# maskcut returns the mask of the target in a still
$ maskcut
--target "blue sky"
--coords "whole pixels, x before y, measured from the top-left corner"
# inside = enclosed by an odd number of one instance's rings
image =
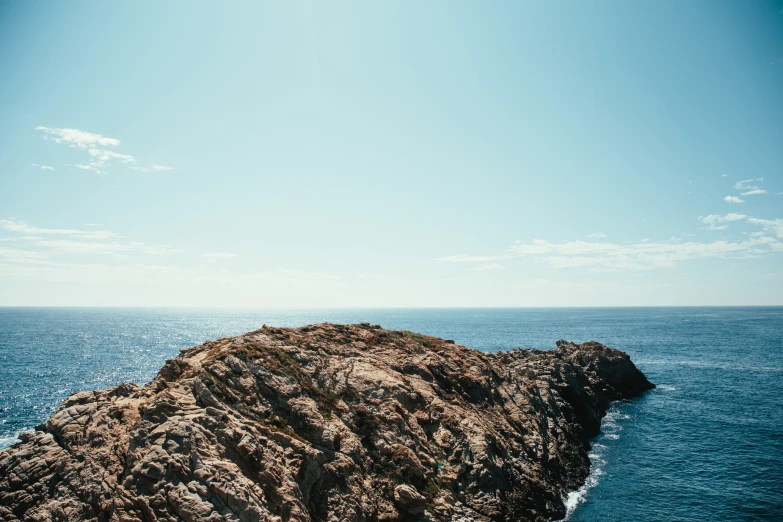
[[[196,2],[72,2],[3,2],[0,11],[0,305],[169,305],[267,307],[745,305],[783,304],[783,2],[332,2],[218,3]]]

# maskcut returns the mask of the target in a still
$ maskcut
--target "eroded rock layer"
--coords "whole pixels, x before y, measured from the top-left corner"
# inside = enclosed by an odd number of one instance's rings
[[[22,441],[0,453],[0,519],[7,521],[322,521],[447,520],[479,521],[550,520],[564,515],[563,496],[583,483],[589,471],[588,438],[596,434],[610,401],[633,396],[653,386],[624,353],[593,342],[579,345],[559,340],[555,351],[517,350],[493,354],[483,353],[436,338],[369,325],[322,324],[294,329],[269,328],[183,350],[145,387],[127,383],[105,390],[73,394],[36,432],[24,434]]]

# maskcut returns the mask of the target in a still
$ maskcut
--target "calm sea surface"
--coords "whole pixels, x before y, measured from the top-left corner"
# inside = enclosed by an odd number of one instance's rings
[[[603,431],[592,444],[593,471],[586,486],[568,497],[571,521],[783,520],[783,308],[447,309],[425,309],[298,311],[157,309],[0,308],[0,449],[12,443],[20,430],[30,429],[47,418],[67,395],[76,391],[102,388],[125,381],[144,383],[153,378],[164,361],[175,356],[181,348],[256,329],[262,325],[296,326],[327,321],[337,323],[373,322],[392,329],[406,329],[450,339],[478,350],[494,351],[516,347],[553,348],[557,339],[579,341],[596,340],[625,351],[658,388],[637,399],[614,405],[603,423]]]

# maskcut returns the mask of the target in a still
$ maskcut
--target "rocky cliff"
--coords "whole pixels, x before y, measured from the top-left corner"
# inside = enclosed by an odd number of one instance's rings
[[[441,339],[364,324],[345,326],[325,324],[292,329],[269,328],[187,349],[165,364],[156,378],[144,387],[130,384],[70,396],[50,419],[0,454],[0,519],[7,521],[314,521],[449,520],[476,521],[551,520],[564,515],[563,495],[581,485],[589,471],[588,438],[597,433],[609,401],[632,396],[653,387],[624,353],[593,342],[580,345],[559,341],[553,351],[517,350],[493,354],[479,352]]]

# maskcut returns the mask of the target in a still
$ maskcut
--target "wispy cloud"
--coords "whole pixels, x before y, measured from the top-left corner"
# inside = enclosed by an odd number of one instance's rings
[[[763,182],[765,178],[761,177],[763,178],[749,179],[739,181],[735,184],[734,188],[741,191],[741,195],[744,196],[766,194],[768,191],[754,184],[757,182]]]
[[[181,250],[164,246],[148,245],[142,242],[129,242],[125,243],[116,241],[110,242],[87,241],[72,239],[38,239],[31,240],[31,244],[36,246],[53,250],[60,253],[75,254],[105,254],[110,255],[115,254],[140,253],[154,255],[162,255],[175,254],[181,252]]]
[[[710,230],[721,230],[727,228],[729,225],[718,225],[721,223],[725,223],[742,220],[748,217],[744,214],[738,213],[728,213],[724,215],[714,214],[703,216],[699,216],[698,219],[707,226],[706,228]]]
[[[42,126],[37,126],[36,130],[43,132],[45,139],[50,139],[55,142],[84,149],[100,146],[106,147],[107,146],[115,147],[119,145],[120,141],[116,139],[103,136],[102,135],[69,128],[53,128]]]
[[[82,238],[93,239],[106,239],[114,237],[116,234],[106,231],[70,229],[58,229],[42,228],[36,227],[15,219],[4,219],[0,221],[0,227],[6,230],[19,233],[25,235],[39,236],[56,235],[64,235]]]
[[[54,171],[55,170],[54,167],[46,165],[42,165],[34,163],[33,162],[32,167],[38,168],[42,170]]]
[[[738,197],[734,196],[726,195],[728,196],[724,197],[724,201],[728,202],[729,203],[744,203],[744,200]]]
[[[774,233],[778,238],[783,239],[783,219],[778,218],[773,220],[762,219],[756,218],[748,218],[747,221],[752,224],[761,226],[765,232]]]
[[[736,182],[734,187],[735,189],[742,190],[749,187],[751,183],[758,182],[763,182],[764,178],[762,176],[761,178],[749,179],[747,179]]]
[[[501,269],[506,267],[506,265],[498,263],[485,263],[471,270],[478,271],[487,271]]]
[[[588,237],[597,238],[603,238],[607,237],[607,235],[603,233],[599,232],[594,233],[588,234],[587,238]]]
[[[154,255],[176,254],[181,250],[165,246],[148,245],[142,242],[123,242],[117,240],[117,234],[103,230],[62,229],[36,227],[15,219],[2,219],[0,223],[0,228],[22,235],[19,239],[29,246],[41,248],[41,252],[49,255],[58,253],[63,254],[97,254],[118,255],[130,253],[140,253]]]
[[[86,263],[58,262],[39,260],[25,261],[26,254],[13,252],[6,256],[0,249],[0,275],[7,277],[31,277],[38,281],[81,283],[97,285],[109,284],[127,286],[149,285],[156,287],[186,287],[206,283],[214,283],[224,288],[228,285],[242,283],[243,287],[260,288],[275,288],[288,290],[297,287],[306,291],[311,289],[314,283],[340,284],[343,278],[334,274],[285,269],[262,271],[250,273],[233,273],[229,271],[177,265],[169,265],[142,263],[109,264],[96,262]]]
[[[150,167],[144,167],[134,166],[128,167],[134,170],[144,172],[154,172],[169,171],[174,169],[168,166],[158,165],[153,165]]]
[[[517,255],[546,263],[550,266],[560,268],[587,267],[598,270],[643,270],[673,266],[682,261],[711,258],[741,258],[764,254],[780,248],[783,244],[770,237],[759,237],[740,242],[724,241],[702,242],[683,242],[661,243],[649,242],[624,245],[609,243],[594,243],[581,241],[555,242],[535,239],[530,243],[517,243],[509,250]]]
[[[78,237],[101,232],[94,230],[84,230],[80,227],[68,228],[48,228],[33,225],[17,219],[2,219],[0,223],[0,278],[4,281],[17,281],[28,280],[37,283],[66,283],[111,288],[108,295],[114,295],[114,290],[122,287],[147,288],[142,292],[145,296],[156,295],[150,302],[163,303],[172,296],[177,295],[175,303],[192,304],[203,297],[213,305],[215,292],[223,292],[224,304],[229,305],[236,302],[235,288],[245,293],[249,302],[257,303],[258,295],[266,296],[271,304],[277,305],[293,291],[298,296],[287,304],[293,307],[299,299],[311,296],[314,289],[322,288],[325,292],[324,305],[331,303],[334,296],[376,284],[372,274],[362,278],[312,270],[292,268],[280,269],[273,268],[244,271],[237,267],[228,268],[231,263],[194,262],[194,257],[200,257],[204,262],[237,257],[235,253],[218,251],[208,252],[197,252],[193,255],[175,255],[182,251],[172,247],[124,240],[119,235],[110,240]],[[69,302],[84,296],[68,295]]]
[[[449,256],[440,258],[433,263],[485,263],[507,259],[511,256],[506,255],[496,256],[480,256],[460,254],[460,255]]]
[[[76,168],[94,172],[98,174],[105,174],[110,166],[115,163],[123,164],[137,171],[152,172],[171,170],[171,167],[161,165],[143,166],[138,166],[136,158],[132,155],[110,150],[104,147],[116,147],[120,145],[119,139],[106,137],[99,134],[68,128],[54,128],[39,126],[35,129],[42,132],[45,139],[49,140],[75,148],[86,150],[89,155],[89,162],[71,165]]]
[[[0,261],[8,263],[34,263],[43,262],[47,257],[45,253],[15,248],[0,248]]]
[[[100,169],[100,165],[92,164],[76,164],[72,166],[82,170],[92,171],[98,174],[105,174],[106,172],[105,171]]]
[[[133,156],[103,149],[91,148],[88,152],[94,159],[94,161],[103,165],[108,162],[116,160],[122,163],[135,163],[136,161]]]
[[[327,273],[303,271],[294,269],[279,269],[270,271],[258,272],[242,276],[240,277],[247,280],[266,281],[271,281],[284,282],[290,284],[306,284],[313,281],[334,281],[342,279],[342,276]]]
[[[559,242],[537,239],[527,243],[516,241],[508,251],[508,255],[498,256],[453,256],[442,258],[438,262],[448,259],[484,264],[472,270],[488,270],[502,268],[506,266],[489,260],[518,258],[532,260],[556,268],[586,268],[596,271],[636,271],[672,267],[683,261],[716,258],[740,259],[766,255],[783,251],[783,242],[767,235],[756,235],[744,241],[728,241],[724,240],[707,242],[685,241],[675,237],[669,242],[653,242],[645,240],[629,244],[620,244],[605,242],[573,241]],[[783,220],[759,220],[739,214],[705,216],[700,219],[708,225],[745,219],[752,223],[763,226],[765,231],[773,233],[783,240]]]
[[[238,255],[234,253],[222,252],[214,252],[212,253],[207,253],[201,254],[200,258],[201,257],[209,259],[222,259],[238,257]]]

